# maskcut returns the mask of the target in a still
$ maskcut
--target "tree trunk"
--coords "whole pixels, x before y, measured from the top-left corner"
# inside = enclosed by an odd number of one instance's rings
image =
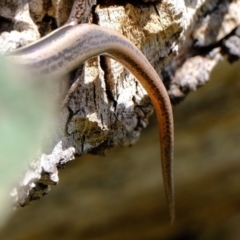
[[[206,83],[215,65],[226,56],[230,62],[238,60],[240,45],[238,25],[240,21],[240,1],[209,1],[205,0],[183,1],[164,0],[160,1],[130,1],[122,3],[118,1],[77,1],[73,2],[65,0],[60,1],[16,0],[10,3],[6,1],[0,2],[1,32],[9,30],[10,34],[2,33],[0,40],[0,51],[4,52],[37,40],[42,36],[61,26],[70,19],[77,18],[79,23],[89,22],[118,31],[135,44],[144,54],[153,66],[159,75],[163,75],[163,80],[173,104],[183,100],[188,93],[195,90]],[[40,198],[50,190],[50,185],[58,184],[58,169],[76,156],[88,153],[104,155],[106,150],[116,146],[133,145],[140,136],[141,130],[147,126],[149,117],[153,111],[150,100],[145,91],[134,77],[119,63],[106,57],[98,57],[87,61],[73,74],[69,86],[73,83],[77,84],[77,88],[71,96],[65,108],[60,112],[51,141],[47,148],[42,149],[42,155],[39,159],[39,165],[33,164],[13,192],[13,196],[16,206],[26,206],[32,201]],[[56,82],[56,89],[60,89],[61,83]]]

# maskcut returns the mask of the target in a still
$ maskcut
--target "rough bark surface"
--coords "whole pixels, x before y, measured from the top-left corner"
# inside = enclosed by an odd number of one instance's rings
[[[66,169],[59,172],[60,182],[58,186],[53,188],[48,196],[24,208],[18,208],[0,231],[0,240],[50,240],[54,239],[63,240],[68,239],[75,240],[150,240],[154,239],[163,240],[207,240],[239,240],[240,232],[239,224],[240,216],[240,160],[240,129],[239,125],[240,119],[239,107],[240,101],[240,74],[239,70],[240,62],[232,65],[223,62],[215,69],[209,82],[198,91],[189,95],[183,102],[174,108],[175,126],[175,152],[174,171],[176,195],[176,221],[172,227],[169,223],[169,216],[163,186],[159,157],[159,145],[156,119],[152,118],[147,129],[142,131],[140,140],[130,148],[125,147],[115,148],[107,153],[106,157],[94,156],[87,154],[67,164]]]
[[[3,52],[20,47],[38,39],[43,35],[62,25],[67,21],[77,16],[79,22],[89,22],[113,29],[123,34],[139,47],[157,71],[162,77],[173,103],[178,102],[184,98],[187,93],[196,89],[206,83],[213,68],[225,53],[233,60],[239,58],[238,47],[239,38],[237,27],[240,22],[240,1],[223,1],[211,0],[179,1],[167,0],[159,1],[127,2],[122,3],[111,1],[77,1],[73,2],[65,0],[60,1],[16,0],[11,2],[5,1],[0,2],[1,29],[0,50]],[[87,153],[104,154],[105,150],[115,146],[133,144],[139,137],[141,130],[147,126],[149,117],[153,111],[150,101],[145,91],[129,72],[117,62],[104,57],[99,57],[88,61],[72,76],[78,86],[66,107],[60,112],[54,136],[48,148],[42,149],[43,155],[36,160],[37,164],[30,164],[29,170],[13,191],[15,205],[25,206],[33,200],[40,198],[49,191],[49,185],[54,185],[58,183],[58,170],[75,156]],[[80,11],[75,11],[75,7],[79,7]]]

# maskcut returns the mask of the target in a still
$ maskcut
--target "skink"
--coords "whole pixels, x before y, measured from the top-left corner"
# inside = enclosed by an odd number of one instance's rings
[[[8,57],[16,61],[22,67],[36,75],[45,75],[52,78],[59,78],[69,73],[78,67],[88,59],[100,55],[105,55],[110,57],[121,63],[125,67],[137,78],[147,92],[154,106],[158,121],[160,137],[161,156],[163,177],[164,181],[165,191],[169,207],[171,221],[174,221],[174,197],[173,174],[172,166],[173,158],[173,142],[174,138],[173,127],[173,118],[171,104],[166,90],[159,76],[146,58],[137,47],[136,47],[126,38],[117,32],[91,24],[83,24],[72,26],[75,24],[69,24],[56,30],[47,36],[32,44],[8,54]]]

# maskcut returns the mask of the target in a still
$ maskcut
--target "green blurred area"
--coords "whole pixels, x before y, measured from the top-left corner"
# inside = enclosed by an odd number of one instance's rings
[[[36,153],[41,144],[49,122],[50,120],[51,108],[49,102],[48,92],[45,83],[36,76],[34,78],[22,72],[11,62],[2,57],[0,59],[0,197],[1,201],[0,208],[0,225],[3,223],[10,206],[9,195],[12,187],[17,184],[17,181],[21,175],[23,169],[27,167],[28,162]]]

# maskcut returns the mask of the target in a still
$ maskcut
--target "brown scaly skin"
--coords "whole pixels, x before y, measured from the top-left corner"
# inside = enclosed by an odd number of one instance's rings
[[[159,128],[160,138],[162,169],[166,195],[170,211],[171,222],[174,220],[174,190],[172,165],[173,159],[173,143],[174,139],[173,126],[173,118],[171,104],[166,90],[160,78],[154,69],[140,50],[136,47],[126,38],[117,32],[91,24],[85,24],[75,25],[75,23],[70,23],[56,30],[47,36],[32,44],[8,54],[8,58],[15,60],[21,67],[26,69],[36,75],[45,75],[54,78],[58,78],[67,74],[81,65],[85,61],[90,58],[100,55],[105,55],[110,57],[121,63],[125,67],[134,75],[146,90],[154,106],[157,116]]]

